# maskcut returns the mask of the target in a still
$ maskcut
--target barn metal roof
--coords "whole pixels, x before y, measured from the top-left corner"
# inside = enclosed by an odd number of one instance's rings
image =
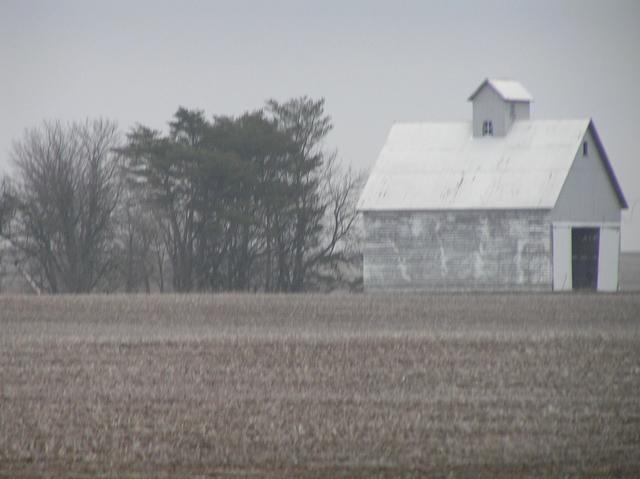
[[[574,120],[521,120],[514,123],[505,137],[489,137],[473,138],[471,122],[449,123],[411,123],[394,125],[364,188],[358,203],[358,210],[436,210],[459,209],[553,209],[587,129],[592,130],[606,168],[623,208],[626,203],[596,132],[589,119]]]
[[[529,102],[533,101],[533,98],[523,85],[516,81],[503,79],[485,79],[475,91],[470,96],[468,100],[471,102],[476,95],[485,85],[489,84],[501,97],[503,99],[507,101],[524,101]]]

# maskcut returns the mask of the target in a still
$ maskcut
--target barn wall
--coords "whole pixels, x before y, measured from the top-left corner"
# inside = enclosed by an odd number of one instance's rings
[[[618,288],[619,264],[620,238],[620,232],[619,227],[613,226],[604,226],[600,228],[599,243],[598,285],[597,286],[598,291],[616,291]]]
[[[556,291],[571,291],[573,287],[572,282],[572,248],[571,239],[572,231],[570,225],[562,224],[554,224],[552,237],[553,245],[553,289]]]
[[[541,210],[428,212],[364,212],[365,239],[364,246],[364,288],[369,291],[393,289],[454,290],[550,290],[552,286],[551,247],[551,228],[546,212]]]
[[[614,291],[618,288],[620,213],[620,203],[602,161],[591,133],[587,131],[582,141],[587,143],[587,156],[583,155],[582,145],[579,147],[555,206],[549,215],[553,225],[554,263],[554,290],[572,290],[571,247],[571,229],[577,227],[594,227],[600,229],[597,290],[602,291]]]
[[[598,264],[597,291],[616,291],[618,287],[620,244],[620,223],[574,222],[554,222],[552,227],[553,233],[552,239],[553,243],[553,291],[571,291],[573,287],[573,281],[572,260],[573,256],[572,245],[572,229],[577,228],[598,228],[599,232],[598,251]]]
[[[582,146],[579,148],[560,193],[555,207],[551,213],[551,220],[556,221],[593,222],[612,222],[619,223],[621,211],[617,196],[610,180],[591,134],[588,130],[583,140],[587,142],[588,148],[588,154],[583,157]]]

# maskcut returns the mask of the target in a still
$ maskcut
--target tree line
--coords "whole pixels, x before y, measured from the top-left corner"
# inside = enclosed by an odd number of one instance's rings
[[[44,122],[40,127],[29,129],[11,150],[12,174],[3,178],[0,196],[0,232],[18,257],[19,266],[36,288],[52,293],[164,291],[240,291],[295,292],[318,289],[335,284],[358,255],[354,246],[355,200],[362,177],[338,165],[335,152],[327,152],[324,140],[333,127],[331,117],[324,111],[324,101],[301,96],[282,103],[269,99],[263,108],[236,116],[216,116],[209,120],[202,111],[179,108],[171,120],[167,135],[142,125],[135,126],[122,139],[114,122],[101,119],[80,123]]]

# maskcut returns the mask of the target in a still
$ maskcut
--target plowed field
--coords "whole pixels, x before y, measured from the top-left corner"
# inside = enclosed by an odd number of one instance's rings
[[[640,477],[640,295],[439,295],[269,296],[172,296],[0,297],[0,477],[284,477]]]

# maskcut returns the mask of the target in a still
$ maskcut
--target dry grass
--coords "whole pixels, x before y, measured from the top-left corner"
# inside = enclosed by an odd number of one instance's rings
[[[250,296],[225,296],[0,298],[0,477],[199,477],[211,475],[247,476],[366,477],[428,476],[441,477],[634,477],[640,476],[640,295],[614,295]]]

